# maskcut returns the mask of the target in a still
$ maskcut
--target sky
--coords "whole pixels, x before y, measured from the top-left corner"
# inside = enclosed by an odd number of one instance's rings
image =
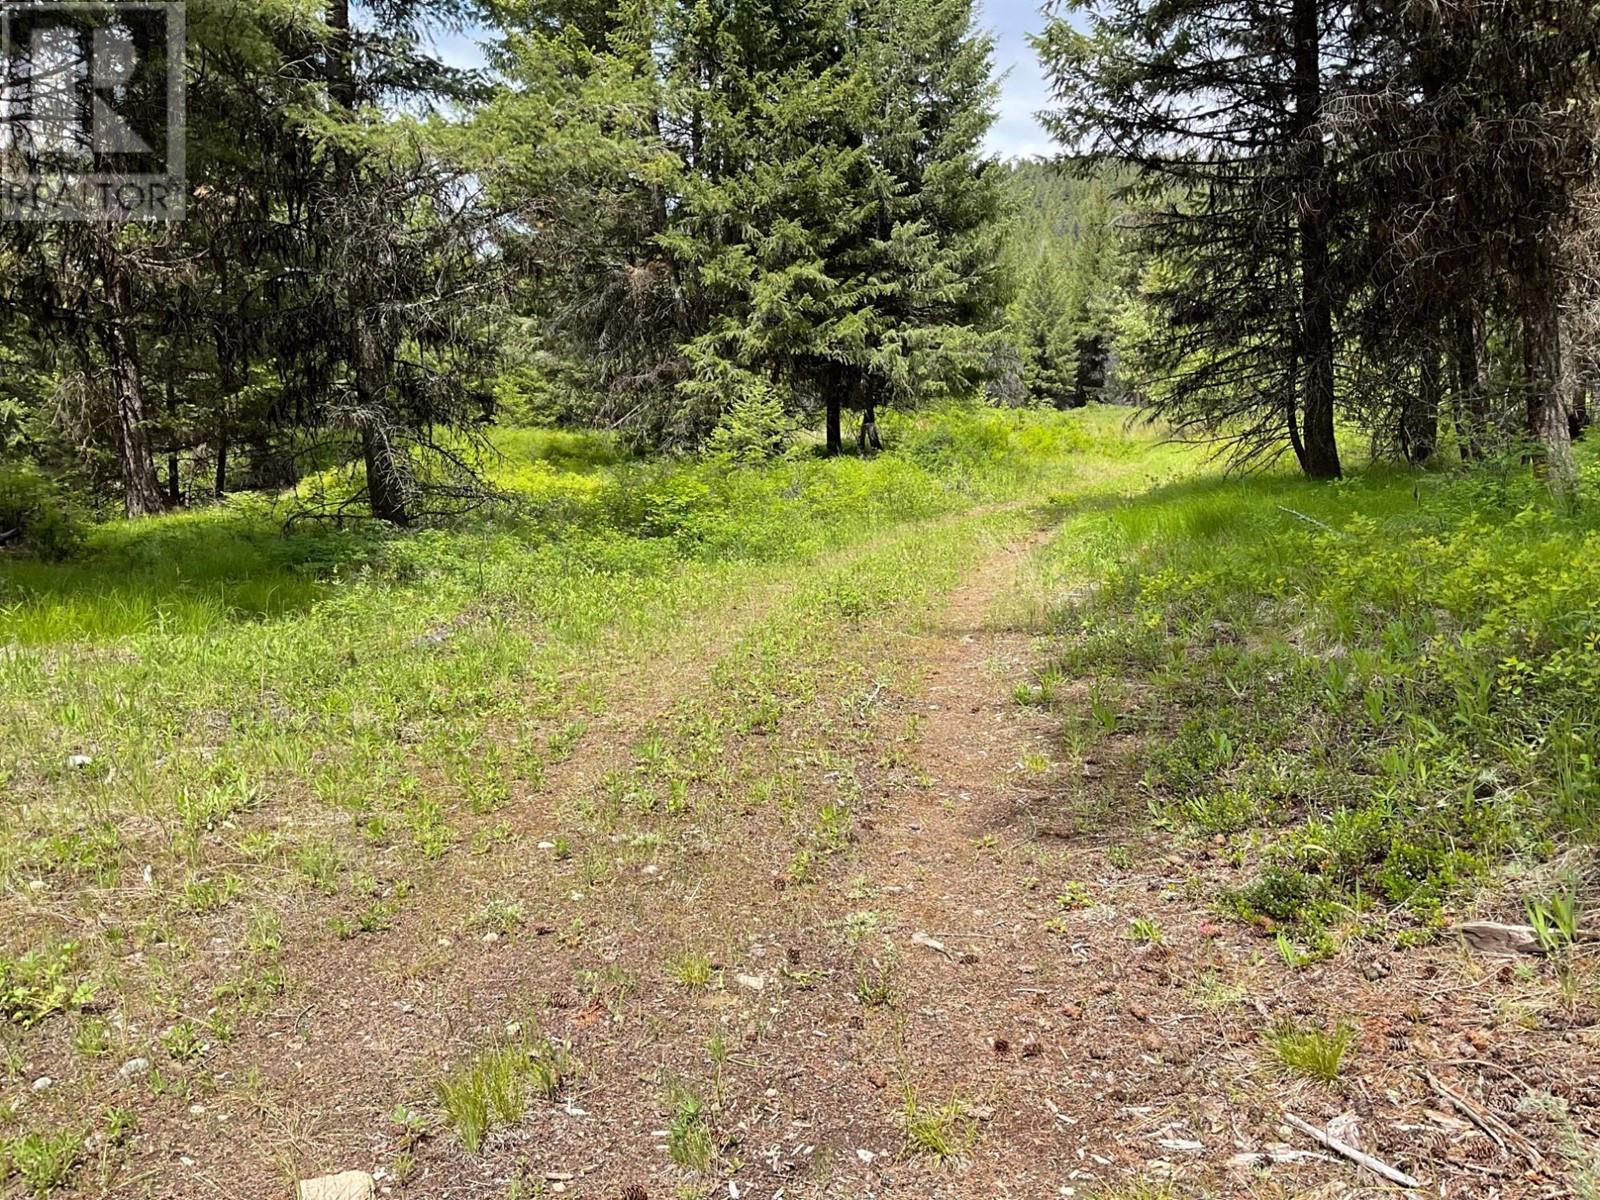
[[[980,23],[994,34],[996,73],[1003,73],[997,120],[988,137],[988,149],[1002,158],[1051,154],[1049,138],[1035,120],[1033,114],[1047,105],[1048,93],[1036,56],[1027,42],[1027,35],[1040,30],[1044,20],[1040,13],[1040,0],[980,0]],[[440,37],[436,43],[439,54],[448,62],[462,66],[481,66],[483,59],[472,33]]]

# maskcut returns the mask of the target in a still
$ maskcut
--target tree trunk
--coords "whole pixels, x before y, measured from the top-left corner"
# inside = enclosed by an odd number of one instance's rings
[[[1559,316],[1553,288],[1525,285],[1521,299],[1522,349],[1522,370],[1527,432],[1537,447],[1535,468],[1557,493],[1568,493],[1576,488],[1576,469],[1571,446],[1571,434],[1561,392],[1562,373]],[[1548,274],[1532,277],[1550,279]]]
[[[1319,6],[1315,0],[1293,0],[1295,119],[1300,139],[1303,175],[1298,217],[1300,248],[1302,328],[1301,356],[1304,362],[1304,427],[1305,473],[1313,479],[1334,479],[1341,476],[1334,422],[1334,349],[1328,211],[1323,143],[1318,128],[1321,102]]]
[[[1454,318],[1451,345],[1451,353],[1456,419],[1461,440],[1460,451],[1464,461],[1479,461],[1484,457],[1486,436],[1489,428],[1487,358],[1484,348],[1485,338],[1483,316],[1477,303],[1469,301],[1461,306]]]
[[[99,322],[97,333],[106,357],[117,416],[119,460],[126,516],[134,518],[163,511],[163,501],[146,432],[142,381],[132,338],[118,313]],[[118,308],[119,287],[113,284],[107,288]]]
[[[1295,348],[1291,345],[1285,381],[1285,415],[1289,441],[1298,464],[1303,472],[1307,469],[1306,452],[1300,429],[1298,405],[1298,359]]]
[[[826,399],[826,454],[835,455],[842,452],[841,403],[836,390],[831,390]],[[836,387],[836,376],[834,382]]]
[[[407,526],[411,520],[404,483],[404,471],[386,429],[376,424],[365,424],[361,431],[364,464],[370,508],[374,517],[398,526]]]
[[[410,472],[403,450],[394,446],[384,403],[387,390],[386,356],[365,313],[357,312],[356,319],[356,350],[353,363],[359,407],[357,424],[360,431],[369,504],[374,517],[398,526],[410,525],[412,515],[409,510]]]
[[[1568,426],[1570,440],[1576,442],[1584,436],[1589,420],[1587,398],[1578,348],[1579,339],[1575,336],[1570,318],[1564,310],[1560,324],[1560,372],[1558,392]]]
[[[229,445],[227,431],[225,425],[218,430],[215,460],[214,497],[221,500],[226,494],[227,470]]]
[[[1421,465],[1432,458],[1437,448],[1441,389],[1439,352],[1431,334],[1423,348],[1419,368],[1417,394],[1408,397],[1402,414],[1401,427],[1402,448],[1408,461],[1414,465]]]
[[[863,418],[858,437],[858,447],[863,453],[881,451],[882,444],[875,418],[875,406],[870,400],[864,404]]]

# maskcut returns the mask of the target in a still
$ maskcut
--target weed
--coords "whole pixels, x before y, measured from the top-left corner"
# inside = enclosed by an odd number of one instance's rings
[[[513,932],[523,924],[525,919],[525,911],[523,905],[519,902],[502,897],[491,897],[472,919],[474,927],[503,935]]]
[[[567,1050],[551,1039],[534,1040],[519,1038],[484,1051],[464,1067],[444,1077],[435,1091],[446,1120],[468,1151],[478,1152],[486,1136],[496,1127],[513,1125],[522,1121],[530,1093],[554,1100],[564,1081],[573,1074],[575,1067]]]
[[[672,1100],[667,1142],[670,1157],[677,1164],[702,1173],[708,1170],[716,1154],[716,1145],[700,1098],[687,1088],[677,1087]]]
[[[1129,925],[1128,935],[1130,939],[1143,944],[1154,946],[1162,945],[1164,941],[1164,933],[1158,924],[1152,919],[1141,916],[1133,919]]]
[[[1342,1021],[1330,1029],[1301,1026],[1291,1021],[1282,1021],[1269,1028],[1265,1037],[1279,1063],[1292,1072],[1323,1082],[1331,1082],[1337,1078],[1343,1061],[1354,1037],[1354,1029]]]
[[[74,975],[78,952],[75,942],[62,942],[35,948],[14,959],[0,954],[0,1019],[25,1027],[33,1025],[55,1013],[80,1009],[91,1002],[97,989],[95,983]]]
[[[1563,894],[1551,896],[1541,901],[1530,900],[1526,906],[1527,919],[1542,950],[1549,955],[1561,954],[1577,942],[1580,919],[1579,906],[1571,890]]]
[[[1076,880],[1068,880],[1063,885],[1062,891],[1056,896],[1055,901],[1058,907],[1067,911],[1092,907],[1093,901],[1086,884]]]
[[[714,976],[713,963],[708,955],[692,951],[683,951],[670,965],[669,969],[672,976],[680,985],[693,990],[706,988],[712,983]]]
[[[194,1022],[184,1018],[168,1027],[161,1035],[161,1043],[174,1060],[180,1063],[187,1063],[199,1058],[206,1048],[201,1028]]]
[[[895,976],[895,962],[891,959],[880,960],[875,958],[860,965],[857,971],[854,991],[858,1002],[865,1008],[891,1007],[896,996]]]
[[[83,1154],[86,1135],[82,1131],[63,1130],[53,1133],[29,1132],[4,1143],[4,1157],[9,1159],[12,1170],[36,1197],[46,1197],[69,1182]]]
[[[913,1152],[944,1161],[960,1156],[972,1145],[977,1135],[977,1122],[963,1102],[953,1097],[939,1105],[929,1106],[920,1102],[915,1089],[908,1085],[905,1092],[901,1119],[908,1145]]]
[[[103,1018],[96,1016],[84,1018],[73,1032],[73,1046],[76,1052],[86,1057],[99,1058],[108,1056],[112,1049],[111,1029],[109,1023]]]

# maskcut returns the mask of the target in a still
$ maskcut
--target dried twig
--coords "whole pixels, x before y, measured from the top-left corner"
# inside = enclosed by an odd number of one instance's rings
[[[1420,1181],[1380,1160],[1350,1146],[1320,1129],[1289,1113],[1284,1113],[1285,1121],[1293,1127],[1308,1135],[1321,1144],[1353,1162],[1402,1187],[1417,1188],[1421,1186]]]
[[[1342,537],[1349,537],[1347,533],[1331,526],[1322,521],[1296,510],[1280,504],[1275,506],[1280,510],[1335,535]]]
[[[1425,1069],[1422,1074],[1430,1085],[1504,1150],[1507,1138],[1518,1145],[1528,1157],[1531,1163],[1536,1166],[1542,1164],[1542,1155],[1531,1141],[1497,1114],[1486,1107],[1480,1108],[1450,1088]]]

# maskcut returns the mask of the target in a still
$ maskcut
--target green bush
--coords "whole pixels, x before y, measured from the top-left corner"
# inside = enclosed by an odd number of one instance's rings
[[[21,548],[46,561],[63,561],[77,554],[84,542],[84,523],[62,489],[31,467],[20,465],[0,466],[0,546]]]

